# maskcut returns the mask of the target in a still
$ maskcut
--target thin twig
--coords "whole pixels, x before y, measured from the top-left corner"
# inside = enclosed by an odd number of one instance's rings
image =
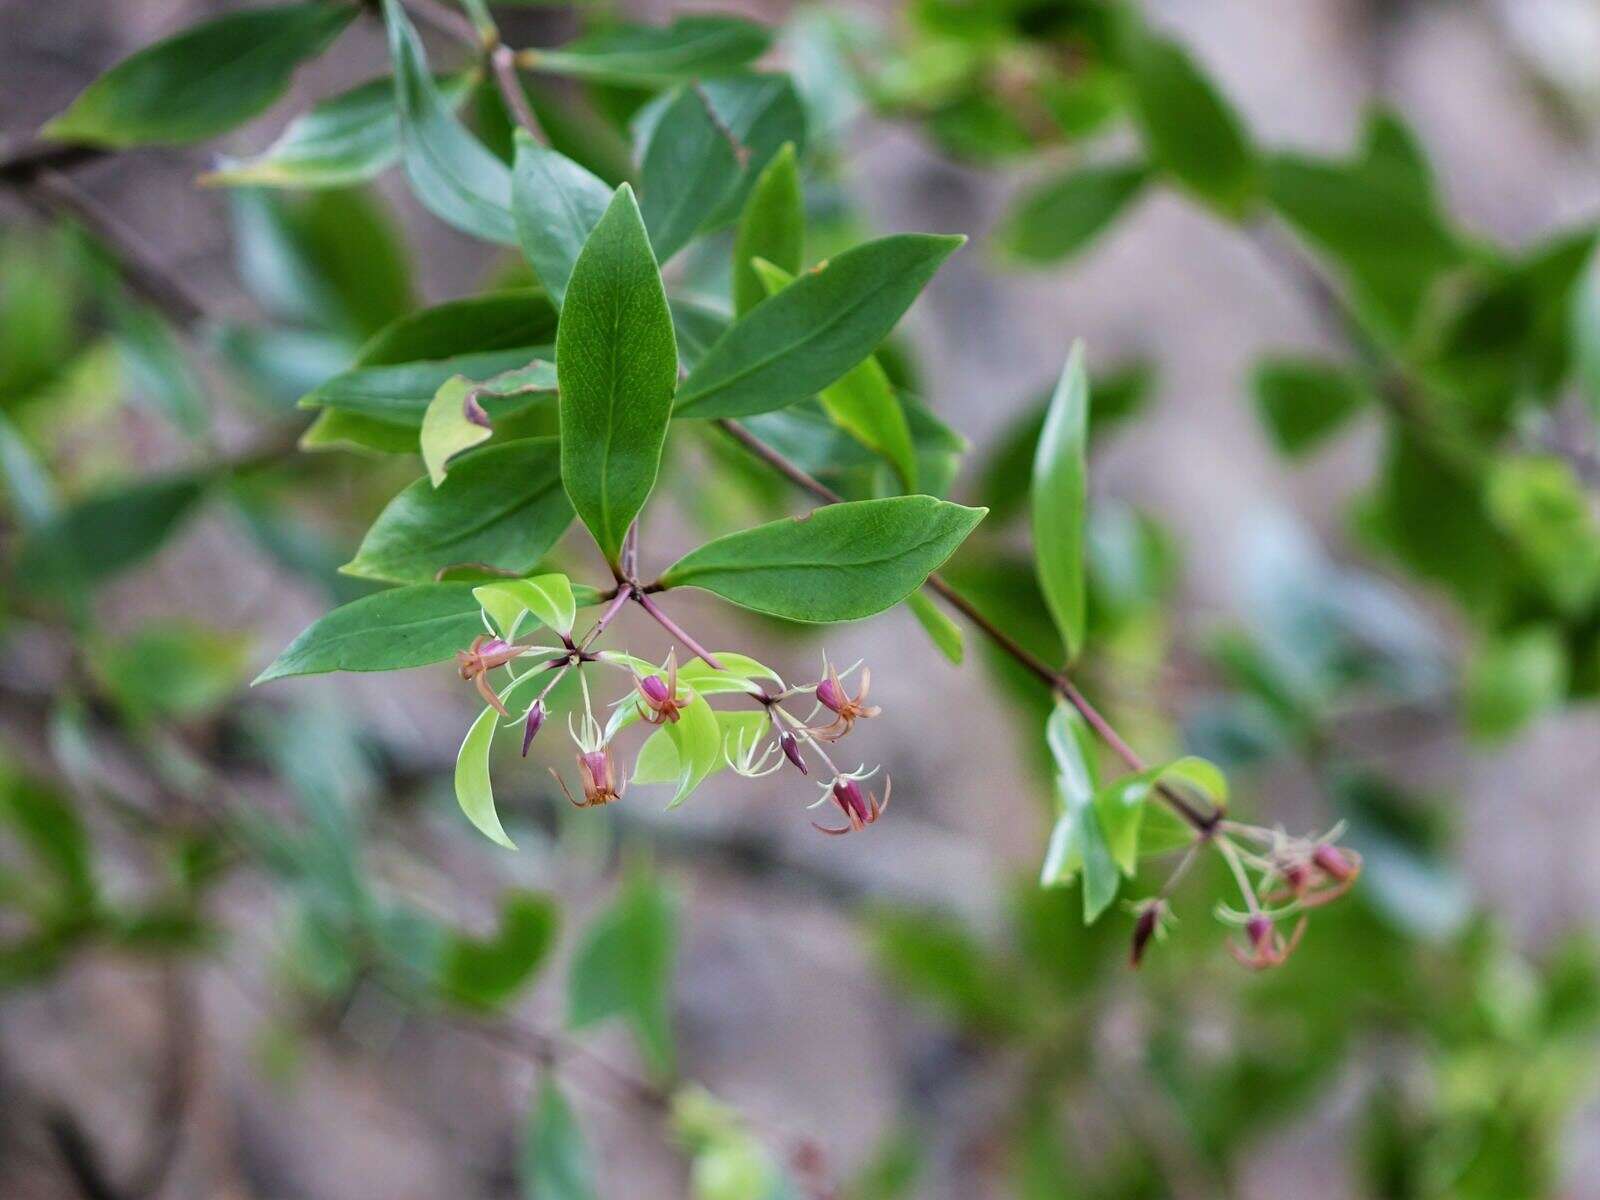
[[[676,639],[695,655],[704,661],[715,670],[724,670],[722,664],[669,616],[642,590],[635,588],[632,593],[634,598],[640,605],[668,634]]]

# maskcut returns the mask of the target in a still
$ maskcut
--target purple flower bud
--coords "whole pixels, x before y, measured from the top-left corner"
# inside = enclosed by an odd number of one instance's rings
[[[780,747],[787,758],[803,775],[808,774],[808,768],[800,752],[798,740],[792,732],[787,729],[780,731],[778,739]]]
[[[665,681],[659,676],[652,675],[643,677],[640,682],[641,689],[649,701],[659,705],[671,698],[671,694]]]
[[[1269,918],[1260,914],[1256,914],[1247,920],[1246,929],[1247,935],[1253,948],[1259,951],[1264,950],[1269,943],[1272,934],[1273,926]]]
[[[491,659],[495,656],[502,654],[511,649],[511,645],[502,638],[488,638],[477,649],[477,653],[481,659]]]
[[[871,823],[873,815],[858,783],[855,779],[841,777],[833,783],[833,793],[840,806],[845,812],[864,823]]]
[[[1316,847],[1313,853],[1313,860],[1320,870],[1337,882],[1345,882],[1353,876],[1354,870],[1349,860],[1335,846],[1324,844]]]
[[[848,702],[848,698],[844,694],[835,677],[831,674],[816,686],[815,693],[817,701],[830,710],[836,713],[840,712]]]
[[[541,728],[546,716],[546,711],[542,700],[535,700],[527,714],[521,753],[526,758],[531,743]]]
[[[463,403],[463,415],[470,422],[484,428],[489,429],[493,428],[491,420],[478,398],[478,393],[474,390],[468,392]]]
[[[1136,924],[1131,946],[1130,965],[1135,968],[1139,966],[1143,956],[1157,930],[1161,915],[1162,905],[1160,901],[1154,901],[1146,905],[1140,912]]]

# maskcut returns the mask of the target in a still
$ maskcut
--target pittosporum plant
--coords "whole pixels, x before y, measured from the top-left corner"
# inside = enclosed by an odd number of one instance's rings
[[[367,986],[481,1016],[531,979],[556,935],[553,901],[512,892],[488,939],[445,927],[367,885],[346,804],[352,793],[304,764],[347,766],[342,726],[217,717],[216,758],[237,740],[293,792],[307,828],[285,837],[222,786],[224,773],[168,729],[226,695],[238,650],[222,637],[159,630],[112,649],[94,642],[88,597],[208,503],[338,602],[262,671],[256,682],[331,671],[450,670],[482,709],[466,728],[454,766],[454,796],[473,827],[508,849],[490,778],[495,744],[529,753],[564,738],[554,783],[578,810],[639,803],[654,785],[673,809],[723,770],[801,802],[823,835],[863,833],[888,811],[892,789],[872,750],[872,664],[814,649],[794,627],[862,620],[904,603],[944,654],[960,662],[964,635],[938,603],[970,622],[1044,727],[1028,729],[1052,780],[1040,885],[1018,903],[1016,947],[976,949],[936,920],[880,914],[874,926],[888,971],[943,1003],[963,1035],[992,1039],[1028,1061],[1026,1111],[1052,1112],[1078,1075],[1107,991],[1062,968],[1103,954],[1105,932],[1063,929],[1061,888],[1080,884],[1082,923],[1093,924],[1129,889],[1117,952],[1137,967],[1172,928],[1180,883],[1211,889],[1233,959],[1260,970],[1316,942],[1310,918],[1354,888],[1366,862],[1338,823],[1304,836],[1233,816],[1228,775],[1280,752],[1309,764],[1361,839],[1386,859],[1439,841],[1381,779],[1342,760],[1333,718],[1352,694],[1437,698],[1446,675],[1412,608],[1365,576],[1306,556],[1295,606],[1277,596],[1206,648],[1223,694],[1183,730],[1191,753],[1148,764],[1097,703],[1096,640],[1134,639],[1161,604],[1171,550],[1149,517],[1088,495],[1090,441],[1138,406],[1143,368],[1090,378],[1082,346],[983,472],[977,507],[951,502],[965,441],[921,399],[895,329],[962,238],[918,233],[866,239],[842,219],[817,83],[769,68],[816,62],[830,19],[798,17],[778,54],[765,27],[726,15],[635,25],[594,13],[562,44],[512,48],[482,0],[313,0],[230,12],[137,53],[94,82],[0,177],[85,227],[59,254],[141,390],[201,462],[67,505],[5,417],[0,448],[20,540],[13,576],[73,638],[82,695],[52,719],[52,752],[81,767],[99,709],[113,710],[161,789],[221,796],[219,828],[183,826],[175,880],[121,917],[102,900],[86,835],[58,794],[0,773],[5,809],[51,877],[1,980],[40,978],[82,945],[201,944],[200,895],[236,845],[259,857],[292,897],[297,995],[315,1012]],[[1492,736],[1600,685],[1600,536],[1561,412],[1574,365],[1595,371],[1594,288],[1577,286],[1595,238],[1587,227],[1527,252],[1488,245],[1449,219],[1421,148],[1394,115],[1377,114],[1347,161],[1263,153],[1183,49],[1112,0],[1050,9],[921,4],[882,55],[837,53],[883,112],[923,120],[946,149],[984,159],[1073,145],[1128,119],[1141,148],[1030,188],[996,239],[1015,260],[1052,263],[1082,250],[1147,188],[1167,180],[1293,263],[1320,258],[1307,290],[1351,344],[1351,362],[1279,356],[1256,372],[1255,396],[1277,445],[1304,454],[1364,407],[1384,414],[1385,464],[1358,517],[1362,539],[1453,594],[1482,642],[1464,676],[1469,724]],[[383,24],[392,72],[315,103],[257,155],[218,159],[200,182],[230,190],[242,276],[272,320],[262,327],[221,322],[63,173],[104,153],[210,139],[256,116],[283,94],[293,73],[363,15]],[[653,1077],[619,1083],[674,1130],[705,1200],[833,1192],[811,1144],[767,1136],[697,1089],[663,1090],[674,1068],[667,1005],[676,913],[670,892],[636,869],[574,955],[568,1024],[626,1017]],[[1417,1009],[1394,941],[1342,909],[1319,959],[1336,1013],[1299,1013],[1319,1071],[1355,1034],[1339,982],[1369,968],[1385,1008],[1442,1047],[1440,1074],[1536,1043],[1554,1060],[1590,1037],[1581,966],[1546,970],[1538,1007],[1463,1029]],[[288,531],[262,477],[307,450],[386,456],[407,475],[350,555]],[[416,310],[396,235],[356,190],[397,163],[421,206],[460,232],[520,256],[479,293]],[[310,428],[226,455],[174,326],[276,410],[310,410]],[[1522,968],[1455,903],[1450,879],[1427,878],[1434,933],[1461,938],[1429,961],[1455,992],[1488,1006],[1490,973]],[[742,488],[746,511],[784,506],[769,485],[791,486],[820,508],[736,527],[685,551],[649,503]],[[673,595],[689,589],[774,621],[794,653],[776,667],[698,636]],[[1544,1093],[1490,1113],[1465,1105],[1413,1137],[1439,1172],[1461,1139],[1532,1136]],[[1173,1052],[1173,1088],[1220,1177],[1248,1127],[1209,1111],[1213,1063]],[[559,1184],[576,1128],[560,1092],[545,1084],[536,1106],[537,1190]],[[1285,1106],[1307,1094],[1313,1070],[1254,1060],[1249,1037],[1225,1069]],[[648,659],[616,635],[628,609],[655,623],[673,648]],[[22,348],[1,392],[31,397],[52,374]],[[545,1067],[562,1058],[555,1041],[485,1024]],[[452,39],[452,70],[437,72],[415,22]],[[1413,1134],[1374,1116],[1375,1158]],[[1028,561],[998,527],[1026,513]],[[38,358],[71,338],[38,321]],[[361,464],[368,487],[400,483],[388,466]],[[1066,1029],[1061,1000],[1081,1001],[1083,1022]]]

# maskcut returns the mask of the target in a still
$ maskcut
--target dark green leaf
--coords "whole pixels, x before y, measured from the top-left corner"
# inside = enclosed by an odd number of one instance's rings
[[[699,88],[686,85],[673,92],[669,106],[655,125],[642,157],[641,184],[642,194],[641,211],[657,260],[664,264],[705,226],[739,178],[741,166],[730,133],[716,123]]]
[[[534,438],[486,447],[461,459],[436,489],[426,478],[415,481],[391,501],[368,532],[355,558],[343,569],[349,574],[397,582],[425,582],[452,565],[478,564],[523,575],[532,570],[569,525],[574,511],[561,485],[559,444],[557,438]]]
[[[804,201],[793,142],[786,145],[760,175],[741,216],[734,246],[733,291],[736,314],[742,316],[767,297],[766,286],[750,263],[759,257],[792,276],[800,271],[802,263],[804,232]]]
[[[100,77],[42,131],[49,138],[115,147],[193,142],[221,133],[259,114],[283,93],[295,68],[304,60],[319,54],[356,15],[356,6],[321,1],[238,11],[210,20],[137,52]]]
[[[1575,289],[1570,312],[1570,333],[1579,384],[1587,396],[1590,409],[1600,423],[1600,252],[1592,256],[1588,267]]]
[[[201,176],[200,183],[214,186],[258,186],[288,188],[344,187],[368,181],[387,169],[400,155],[400,135],[393,79],[383,76],[319,102],[289,124],[271,145],[259,154],[244,159],[222,158],[216,170]],[[434,79],[440,94],[453,110],[466,95],[475,77],[472,71]]]
[[[768,412],[815,394],[864,359],[888,334],[937,269],[964,238],[909,234],[892,236],[858,246],[807,271],[791,285],[735,322],[701,360],[680,389],[676,415],[690,417],[726,417]]]
[[[1142,162],[1080,167],[1028,189],[995,235],[998,247],[1014,259],[1040,264],[1059,262],[1082,252],[1139,196],[1151,173]]]
[[[334,609],[299,635],[255,680],[256,684],[287,676],[342,671],[387,671],[444,661],[465,648],[483,630],[479,605],[468,582],[420,584],[379,592]]]
[[[557,307],[561,305],[574,265],[583,246],[611,201],[612,189],[582,167],[557,151],[540,146],[525,129],[516,132],[512,195],[513,210],[522,251]]]
[[[529,69],[629,87],[652,87],[682,79],[728,72],[759,56],[766,49],[770,36],[763,27],[738,18],[711,16],[683,17],[668,26],[619,25],[589,34],[559,48],[525,52],[523,65]]]
[[[585,931],[572,961],[568,987],[568,1022],[579,1029],[611,1017],[621,1017],[629,1022],[647,1060],[659,1074],[671,1074],[675,1057],[671,1026],[671,996],[677,937],[677,905],[672,895],[647,873],[635,872],[625,883],[619,896]]]
[[[1050,405],[1035,455],[1032,474],[1032,531],[1035,557],[1041,588],[1066,648],[1068,663],[1081,651],[1085,625],[1085,532],[1087,497],[1086,450],[1090,403],[1082,343],[1076,344],[1070,354]]]
[[[440,986],[453,1000],[474,1008],[489,1009],[501,1007],[529,982],[548,956],[556,938],[560,914],[555,902],[545,894],[511,889],[503,899],[499,931],[490,938],[478,938],[453,930],[445,944],[440,970]]]
[[[398,0],[384,0],[390,47],[405,169],[418,200],[437,216],[465,232],[492,242],[514,245],[518,238],[511,213],[511,173],[507,166],[463,127],[429,72],[422,44]]]
[[[673,324],[649,240],[630,187],[624,183],[589,238],[574,267],[558,329],[556,360],[560,390],[562,476],[573,506],[608,559],[614,563],[627,529],[644,505],[655,483],[678,375]]]
[[[1152,163],[1172,176],[1177,183],[1230,219],[1242,219],[1256,203],[1260,188],[1259,164],[1242,124],[1229,104],[1180,44],[1146,30],[1132,20],[1121,51],[1131,87],[1134,108]]]
[[[828,505],[799,518],[781,520],[718,538],[683,557],[661,577],[667,587],[689,586],[708,590],[744,608],[801,622],[838,622],[870,616],[903,600],[949,557],[986,513],[922,495]]]
[[[106,489],[67,507],[32,532],[23,543],[17,561],[16,576],[25,586],[60,594],[98,585],[151,556],[181,524],[205,493],[206,480],[190,475],[149,478],[127,486]]]
[[[521,1153],[521,1171],[524,1200],[596,1200],[597,1195],[587,1148],[570,1107],[554,1082],[546,1077],[540,1084],[538,1099]]]
[[[1351,368],[1307,358],[1282,356],[1266,358],[1257,363],[1252,377],[1253,390],[1260,414],[1279,451],[1295,457],[1306,453],[1324,441],[1371,399],[1371,391],[1364,378]]]

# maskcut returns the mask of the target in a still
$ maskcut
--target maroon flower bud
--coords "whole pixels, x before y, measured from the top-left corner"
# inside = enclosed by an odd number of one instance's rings
[[[1141,910],[1137,919],[1131,945],[1130,965],[1135,968],[1139,966],[1143,956],[1158,929],[1163,907],[1162,901],[1157,900],[1146,904]]]
[[[869,820],[869,811],[866,799],[857,781],[853,778],[841,777],[833,783],[833,795],[845,814],[853,820],[858,820],[864,823]]]
[[[808,768],[800,752],[798,740],[790,730],[781,730],[778,739],[782,751],[787,758],[803,775],[808,773]]]
[[[671,696],[666,683],[660,676],[651,675],[642,677],[640,681],[640,688],[647,699],[656,705],[664,704]]]
[[[526,758],[531,743],[544,723],[547,714],[542,700],[536,699],[527,713],[521,753]]]
[[[848,702],[838,681],[837,676],[831,674],[819,683],[815,690],[816,698],[823,706],[836,713],[840,713]]]
[[[831,835],[840,835],[863,829],[876,821],[887,807],[890,797],[891,786],[887,778],[881,802],[876,794],[864,792],[859,781],[877,772],[876,771],[837,775],[831,782],[822,785],[822,797],[815,803],[820,804],[831,800],[845,817],[847,824],[841,827],[822,826],[813,821],[814,828]]]
[[[1355,869],[1351,863],[1337,847],[1327,844],[1318,845],[1313,853],[1313,861],[1322,872],[1337,882],[1345,882],[1353,877]]]
[[[1246,925],[1246,933],[1253,948],[1259,952],[1265,951],[1269,946],[1273,931],[1272,920],[1259,913],[1250,917]]]
[[[1285,881],[1296,896],[1304,892],[1309,882],[1309,875],[1306,865],[1299,861],[1293,861],[1283,867],[1282,872]]]

